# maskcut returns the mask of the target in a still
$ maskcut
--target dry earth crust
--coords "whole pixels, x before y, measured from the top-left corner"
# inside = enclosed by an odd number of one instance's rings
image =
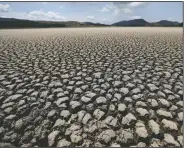
[[[183,32],[182,28],[139,28],[68,28],[62,29],[34,29],[0,30],[0,147],[183,147]]]

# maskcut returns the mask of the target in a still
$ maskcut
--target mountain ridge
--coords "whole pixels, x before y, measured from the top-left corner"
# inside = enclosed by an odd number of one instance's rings
[[[112,24],[112,26],[158,26],[156,27],[161,26],[168,26],[166,27],[171,26],[183,26],[183,23],[178,23],[180,22],[175,21],[161,20],[157,22],[147,22],[146,20],[142,19],[134,19],[132,20],[125,20],[117,22]]]
[[[141,26],[139,27],[147,26],[160,27],[158,26],[169,27],[182,27],[184,22],[180,23],[176,21],[161,20],[157,22],[147,22],[146,20],[142,19],[125,20],[114,23],[110,25],[99,23],[87,22],[69,21],[40,21],[28,20],[12,18],[6,18],[0,17],[0,28],[41,28],[60,27],[95,27],[114,26],[119,26],[123,27],[127,26],[130,27]]]

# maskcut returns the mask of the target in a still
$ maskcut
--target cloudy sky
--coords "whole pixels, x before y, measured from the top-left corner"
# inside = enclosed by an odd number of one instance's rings
[[[14,18],[34,20],[42,20],[63,21],[61,20],[67,21],[71,20],[84,22],[85,21],[97,22],[109,24],[123,20],[128,20],[133,19],[142,18],[150,22],[162,20],[170,20],[182,22],[183,20],[183,2],[0,2],[0,17]]]

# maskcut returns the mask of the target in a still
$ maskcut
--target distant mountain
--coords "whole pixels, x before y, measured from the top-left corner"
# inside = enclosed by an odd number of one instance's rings
[[[0,28],[41,28],[45,27],[43,28],[48,27],[65,27],[65,25],[63,24],[53,22],[49,22],[48,24],[48,22],[36,21],[25,20],[10,18],[0,18]]]
[[[86,23],[75,21],[36,21],[26,20],[10,18],[0,18],[0,28],[41,28],[58,27],[80,27],[103,26],[109,26],[107,25],[98,23],[84,22]]]
[[[122,21],[112,24],[112,26],[153,26],[157,27],[161,26],[166,27],[172,27],[176,26],[175,27],[179,26],[183,26],[183,22],[182,24],[178,22],[174,21],[171,21],[163,20],[156,22],[152,22],[152,23],[145,21],[147,20],[141,19],[133,19],[135,20]]]
[[[162,20],[156,23],[160,24],[162,26],[179,26],[180,23],[175,21]]]
[[[135,20],[122,21],[112,24],[114,26],[147,26],[149,23],[143,19],[133,19]]]
[[[87,25],[98,26],[109,26],[111,25],[107,25],[99,23],[86,22],[83,23]]]
[[[8,18],[4,18],[0,17],[0,21],[15,21],[20,19]]]
[[[109,25],[98,23],[87,22],[69,21],[40,21],[26,20],[11,18],[4,18],[0,17],[0,28],[41,28],[60,27],[95,27],[114,26],[120,26],[124,27],[127,26],[131,27],[140,26],[152,26],[156,27],[160,26],[167,27],[183,27],[183,22],[181,23],[173,21],[162,20],[158,22],[154,22],[150,23],[143,19],[137,19],[125,21],[126,20],[118,22],[117,22],[111,25]]]

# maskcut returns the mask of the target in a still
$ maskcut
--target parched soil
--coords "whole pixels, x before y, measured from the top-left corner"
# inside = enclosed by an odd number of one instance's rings
[[[34,29],[0,30],[0,147],[183,147],[183,28],[152,28],[154,27],[114,28],[75,28],[53,29]]]

